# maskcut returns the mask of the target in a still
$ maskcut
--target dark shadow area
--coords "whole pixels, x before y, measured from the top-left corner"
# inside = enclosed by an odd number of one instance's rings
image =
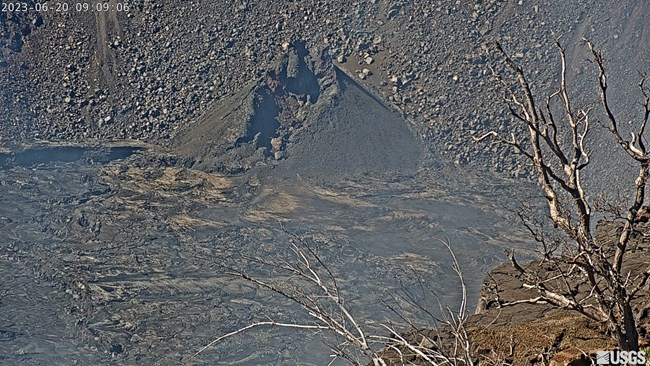
[[[277,130],[280,126],[278,119],[281,109],[278,105],[274,96],[266,89],[262,89],[255,102],[254,113],[250,121],[245,135],[240,138],[236,142],[236,146],[246,143],[254,142],[256,148],[263,147],[267,148],[267,154],[270,154],[271,147],[271,139],[277,136]]]
[[[309,53],[305,46],[305,42],[295,42],[294,47],[297,53],[298,63],[298,77],[286,77],[286,89],[288,92],[300,95],[308,95],[311,103],[316,103],[320,95],[320,87],[316,76],[306,63],[305,60]]]
[[[127,158],[133,154],[138,152],[144,150],[143,148],[139,147],[134,147],[122,146],[120,147],[115,147],[108,149],[108,154],[103,157],[100,156],[99,162],[103,163],[107,163],[111,161]]]

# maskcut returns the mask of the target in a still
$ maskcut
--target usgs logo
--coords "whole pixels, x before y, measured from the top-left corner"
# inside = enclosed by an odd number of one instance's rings
[[[646,365],[646,355],[644,351],[622,351],[616,350],[614,351],[598,351],[596,354],[596,365]]]

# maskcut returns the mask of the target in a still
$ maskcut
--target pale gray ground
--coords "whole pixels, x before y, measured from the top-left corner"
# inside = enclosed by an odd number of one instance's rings
[[[417,290],[418,277],[439,292],[443,301],[453,304],[460,298],[449,264],[449,256],[439,239],[449,238],[465,270],[472,304],[476,301],[483,273],[501,261],[503,246],[520,245],[504,217],[503,197],[508,191],[505,185],[489,187],[478,178],[462,177],[449,169],[408,176],[360,177],[324,182],[298,179],[282,180],[223,176],[179,168],[152,165],[149,159],[137,156],[104,164],[83,162],[54,162],[31,166],[17,165],[0,170],[4,193],[0,207],[2,226],[0,346],[0,358],[4,364],[133,364],[176,364],[216,336],[270,315],[279,319],[302,318],[293,305],[226,275],[221,265],[235,249],[286,259],[288,239],[278,224],[315,241],[340,282],[352,310],[362,322],[396,319],[379,301],[403,287]],[[329,355],[319,336],[285,331],[260,330],[225,343],[199,356],[197,364],[325,364]]]

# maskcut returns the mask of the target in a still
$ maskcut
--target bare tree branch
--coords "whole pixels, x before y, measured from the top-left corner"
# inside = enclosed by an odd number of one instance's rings
[[[443,242],[448,249],[452,259],[452,269],[458,276],[462,297],[458,310],[452,310],[447,306],[441,317],[435,317],[440,323],[454,337],[448,345],[439,340],[432,340],[421,334],[412,326],[413,336],[402,334],[393,325],[379,324],[382,328],[389,331],[389,337],[368,333],[355,318],[347,306],[339,289],[335,276],[312,245],[302,236],[287,231],[282,227],[289,237],[292,259],[277,260],[256,255],[252,256],[239,252],[239,259],[233,258],[234,262],[252,268],[250,272],[244,269],[237,269],[230,266],[226,267],[228,274],[235,276],[287,299],[301,308],[312,321],[278,321],[271,319],[255,322],[216,338],[189,357],[184,364],[189,364],[200,354],[226,339],[256,328],[267,326],[311,330],[330,333],[339,339],[338,343],[329,345],[333,359],[343,359],[352,365],[363,365],[359,357],[369,358],[374,366],[388,366],[387,361],[384,357],[388,349],[402,359],[408,354],[416,357],[425,364],[433,366],[444,365],[473,366],[469,336],[465,329],[465,321],[467,314],[466,289],[460,266],[448,240]],[[408,291],[406,295],[414,305],[424,309]],[[372,349],[379,344],[386,347],[381,353]],[[402,315],[402,320],[408,320]]]
[[[538,107],[529,82],[522,67],[511,58],[498,42],[494,48],[504,63],[506,70],[512,73],[518,87],[517,92],[491,67],[492,73],[508,94],[504,99],[515,123],[519,123],[528,129],[528,134],[512,134],[509,139],[502,138],[497,131],[488,131],[479,137],[473,137],[475,142],[490,141],[512,147],[534,167],[538,182],[546,198],[550,221],[567,235],[575,245],[575,255],[557,257],[550,248],[544,232],[533,226],[526,216],[518,214],[524,225],[542,247],[543,262],[552,263],[556,275],[541,277],[540,273],[519,265],[512,251],[509,255],[511,264],[523,282],[525,288],[534,289],[540,296],[500,305],[509,306],[519,303],[549,303],[556,306],[577,311],[594,320],[606,323],[618,339],[621,348],[638,351],[638,338],[631,300],[646,284],[650,275],[645,273],[635,277],[623,272],[624,257],[640,211],[645,201],[645,191],[649,175],[650,163],[644,140],[644,134],[650,114],[650,94],[646,86],[647,76],[643,75],[639,87],[643,100],[643,114],[636,133],[632,133],[629,141],[622,137],[616,117],[609,103],[607,75],[602,54],[590,41],[585,40],[598,74],[600,102],[608,121],[608,130],[626,154],[638,163],[639,170],[635,182],[635,192],[631,203],[626,210],[623,229],[617,240],[614,253],[596,240],[591,223],[592,207],[584,190],[581,171],[590,165],[590,152],[587,148],[591,108],[574,108],[568,87],[566,53],[560,42],[556,39],[560,62],[560,80],[557,89],[547,97],[544,109]],[[577,293],[580,286],[587,288],[585,296]],[[597,201],[596,208],[610,207]]]

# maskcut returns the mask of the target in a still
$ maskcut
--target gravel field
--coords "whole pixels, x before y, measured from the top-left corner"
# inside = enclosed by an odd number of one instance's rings
[[[514,175],[523,168],[505,149],[468,144],[468,134],[479,132],[487,127],[508,131],[509,125],[495,85],[487,73],[486,42],[498,40],[529,69],[540,90],[547,90],[556,76],[557,55],[553,48],[553,34],[562,35],[571,59],[570,74],[582,77],[591,74],[580,39],[586,35],[604,49],[613,75],[613,84],[621,114],[635,106],[637,73],[647,68],[649,57],[647,16],[650,5],[643,1],[604,2],[578,1],[368,1],[346,2],[308,1],[183,1],[127,1],[129,11],[101,13],[93,12],[0,13],[0,58],[2,94],[0,121],[4,140],[25,139],[133,138],[155,140],[167,138],[202,115],[217,101],[240,92],[245,85],[263,77],[286,53],[287,45],[303,40],[315,56],[325,52],[353,74],[365,68],[374,73],[361,81],[406,116],[431,148],[452,161],[496,168]],[[578,87],[593,86],[593,78],[578,83]]]

